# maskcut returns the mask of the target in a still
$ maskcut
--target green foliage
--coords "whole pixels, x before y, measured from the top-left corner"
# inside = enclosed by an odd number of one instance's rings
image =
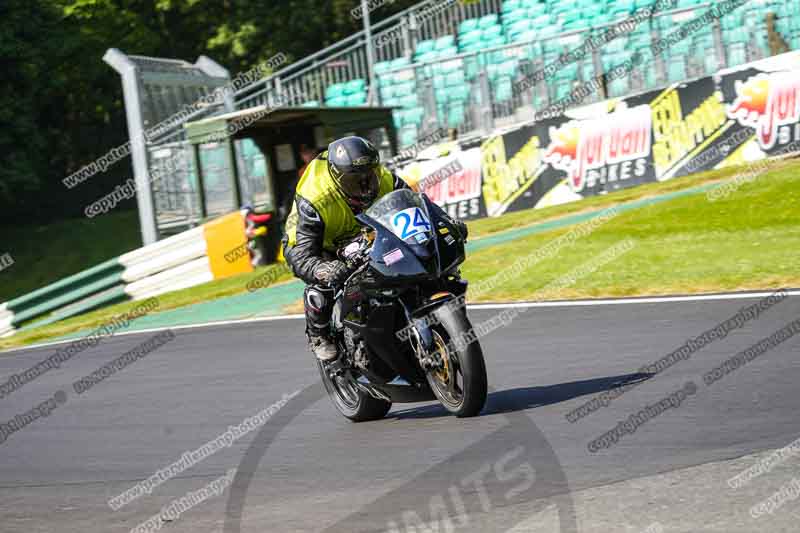
[[[121,211],[90,219],[84,217],[72,220],[20,225],[13,228],[0,228],[0,254],[9,252],[15,264],[0,272],[0,302],[4,302],[32,291],[142,246],[136,211]]]
[[[81,216],[82,208],[127,180],[131,173],[130,160],[120,162],[99,179],[91,179],[72,190],[66,190],[60,180],[128,140],[120,78],[101,58],[112,46],[130,54],[177,58],[192,61],[204,53],[227,67],[233,76],[282,52],[293,62],[360,30],[362,22],[351,17],[350,11],[359,4],[356,0],[288,0],[276,1],[224,0],[2,0],[0,6],[0,70],[10,83],[0,83],[0,155],[0,223],[18,222],[19,218]],[[416,3],[412,0],[397,0],[371,12],[376,21]]]

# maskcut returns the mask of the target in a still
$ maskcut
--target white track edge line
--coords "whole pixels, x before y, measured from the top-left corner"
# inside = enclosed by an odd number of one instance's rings
[[[763,298],[775,293],[777,291],[766,291],[764,292],[732,293],[686,296],[632,297],[627,298],[540,302],[468,304],[467,308],[471,310],[484,310],[518,308],[577,307],[635,304],[643,304],[681,302],[693,302]],[[179,331],[242,324],[303,319],[303,314],[284,315],[209,322],[196,324],[169,326],[121,332],[112,335],[116,337],[159,332],[168,330]],[[21,351],[67,344],[76,340],[75,338],[65,340],[36,344],[0,351],[0,355]],[[800,296],[800,290],[786,290],[787,296]]]

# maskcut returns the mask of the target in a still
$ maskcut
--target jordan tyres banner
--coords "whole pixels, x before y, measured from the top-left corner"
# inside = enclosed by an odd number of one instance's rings
[[[741,164],[800,151],[800,52],[790,52],[721,72],[716,75],[670,86],[664,89],[568,110],[562,115],[489,137],[479,146],[444,158],[413,163],[411,174],[427,175],[455,160],[469,166],[469,171],[451,183],[441,182],[436,192],[437,201],[458,217],[499,216],[508,211],[553,205],[578,200],[584,197],[731,165]]]
[[[800,150],[800,52],[791,52],[752,63],[743,67],[721,71],[716,77],[723,99],[726,103],[726,114],[732,124],[730,135],[740,141],[732,150],[726,162],[734,164],[793,153]]]
[[[438,158],[414,162],[398,171],[399,175],[413,188],[426,193],[431,200],[442,208],[451,216],[461,219],[481,218],[487,216],[485,207],[481,200],[481,151],[477,148],[463,150],[453,146],[449,155]]]
[[[510,209],[521,209],[535,207],[551,191],[557,188],[560,180],[556,174],[549,171],[543,160],[544,147],[550,142],[548,130],[549,126],[556,123],[560,119],[554,119],[528,126],[487,139],[481,146],[483,178],[483,199],[489,216],[498,216]],[[569,193],[569,198],[563,201],[570,201],[581,197]]]

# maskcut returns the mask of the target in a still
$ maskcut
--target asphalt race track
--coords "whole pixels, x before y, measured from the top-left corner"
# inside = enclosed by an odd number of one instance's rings
[[[110,338],[0,399],[0,422],[4,423],[64,390],[67,398],[48,415],[11,434],[0,446],[0,532],[128,532],[171,503],[236,469],[231,486],[157,527],[166,532],[285,532],[612,531],[629,532],[658,531],[799,531],[800,501],[788,501],[767,516],[753,519],[749,510],[800,472],[800,460],[795,456],[741,488],[733,489],[725,481],[755,463],[749,456],[785,446],[800,437],[800,336],[792,337],[709,386],[702,376],[729,358],[800,317],[800,297],[792,296],[648,380],[637,371],[729,318],[758,299],[532,308],[482,340],[492,391],[483,415],[459,421],[434,404],[395,405],[386,420],[355,425],[340,417],[323,394],[313,359],[306,348],[302,320],[289,320],[175,331],[175,339],[78,395],[71,384],[154,335],[147,333]],[[111,510],[108,500],[283,398],[297,393],[263,425],[118,510]],[[587,445],[633,414],[691,384],[697,391],[606,448],[591,453]],[[0,354],[2,382],[53,354],[52,346]],[[602,392],[628,382],[640,384],[583,419],[570,423],[564,415]],[[498,310],[472,310],[473,324],[492,317]]]

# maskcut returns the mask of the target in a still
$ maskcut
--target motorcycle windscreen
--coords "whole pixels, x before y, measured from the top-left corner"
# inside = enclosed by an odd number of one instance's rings
[[[430,217],[426,206],[420,195],[406,189],[401,189],[385,195],[366,211],[367,215],[379,223],[407,245],[417,257],[424,261],[432,256],[430,243],[434,235]]]

